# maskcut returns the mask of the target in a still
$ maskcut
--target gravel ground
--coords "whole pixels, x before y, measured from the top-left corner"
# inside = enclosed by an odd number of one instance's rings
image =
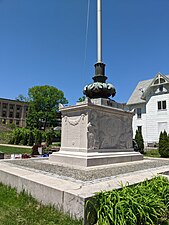
[[[53,164],[47,159],[25,159],[19,160],[21,159],[5,161],[5,163],[9,163],[14,166],[22,167],[26,168],[30,170],[37,170],[42,172],[43,173],[49,173],[50,175],[54,175],[58,177],[62,177],[64,179],[70,179],[82,181],[93,181],[98,179],[102,179],[122,174],[153,168],[169,165],[169,159],[163,159],[147,158],[142,161],[123,163],[111,165],[100,167],[87,168],[83,170],[78,168],[72,168],[59,165],[55,164]]]

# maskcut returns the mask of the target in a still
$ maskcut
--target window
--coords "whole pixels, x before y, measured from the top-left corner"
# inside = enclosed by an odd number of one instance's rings
[[[5,103],[4,102],[2,106],[4,110],[5,109],[7,108],[7,104]]]
[[[158,101],[158,110],[165,110],[166,108],[166,101]]]
[[[12,118],[11,120],[10,118],[10,124],[14,123],[13,122]]]
[[[17,111],[20,111],[21,107],[20,105],[17,105],[16,108]]]
[[[10,105],[9,109],[10,107],[10,110],[13,110],[14,109],[14,105]]]
[[[153,84],[154,85],[158,85],[163,84],[168,82],[159,74],[155,80]]]
[[[159,91],[162,92],[163,90],[163,85],[160,85],[159,87]]]
[[[137,117],[138,119],[141,118],[141,108],[137,108]]]
[[[9,112],[9,117],[13,117],[13,112]]]
[[[155,84],[159,84],[159,79],[156,79],[154,83]]]
[[[16,112],[16,118],[20,118],[20,113],[18,112]]]
[[[3,111],[2,113],[2,117],[6,117],[7,116],[6,111]]]
[[[3,119],[2,122],[4,124],[6,124],[6,119]]]
[[[160,78],[160,84],[163,83],[165,83],[165,80],[162,78]]]

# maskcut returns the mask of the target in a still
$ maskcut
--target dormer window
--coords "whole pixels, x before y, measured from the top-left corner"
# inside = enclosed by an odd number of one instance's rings
[[[162,76],[162,75],[159,74],[156,78],[152,85],[158,85],[163,84],[167,82]]]

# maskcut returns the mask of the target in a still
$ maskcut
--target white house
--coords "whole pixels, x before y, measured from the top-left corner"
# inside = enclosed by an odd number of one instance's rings
[[[153,79],[141,81],[139,82],[127,103],[127,106],[131,112],[132,109],[136,112],[133,118],[133,137],[137,129],[141,129],[145,145],[145,146],[149,145],[150,146],[159,141],[160,132],[166,130],[167,133],[169,133],[169,75],[165,75],[158,73]]]

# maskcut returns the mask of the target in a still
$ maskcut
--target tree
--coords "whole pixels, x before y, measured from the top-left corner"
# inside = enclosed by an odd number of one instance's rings
[[[56,88],[52,86],[44,85],[46,86],[35,86],[29,89],[28,94],[30,101],[29,100],[29,105],[27,117],[27,127],[30,128],[35,128],[40,129],[43,127],[44,131],[48,125],[48,127],[57,126],[57,116],[59,105],[59,103],[64,104],[68,103],[68,102],[64,96],[64,93]]]
[[[159,153],[161,156],[162,157],[169,157],[169,137],[167,136],[167,132],[165,131],[160,133],[159,142]]]
[[[85,101],[85,98],[87,97],[83,96],[79,98],[77,102],[81,102]]]
[[[25,102],[29,102],[29,98],[24,96],[21,94],[19,94],[15,99],[18,101]]]
[[[137,141],[139,151],[141,152],[139,153],[144,153],[144,142],[142,134],[140,130],[136,130],[135,139],[136,143]]]

